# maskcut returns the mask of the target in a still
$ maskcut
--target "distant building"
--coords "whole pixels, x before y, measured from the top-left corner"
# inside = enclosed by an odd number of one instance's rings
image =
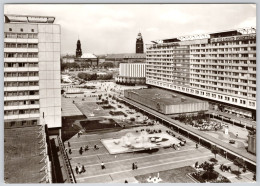
[[[66,54],[68,55],[62,57],[62,63],[74,63],[75,61],[75,56],[74,55],[70,55]]]
[[[48,127],[56,130],[61,128],[61,99],[60,56],[60,46],[61,34],[60,25],[54,24],[55,17],[41,16],[9,15],[5,15],[4,34],[4,123],[6,127],[11,126],[28,126],[46,123]]]
[[[136,53],[144,53],[144,45],[142,36],[140,32],[139,31],[136,41]]]
[[[146,54],[144,53],[140,54],[142,53],[137,54],[135,53],[124,53],[120,54],[108,54],[105,59],[105,62],[111,62],[116,66],[114,67],[119,67],[119,64],[122,63],[145,63],[146,59]]]
[[[84,64],[88,64],[90,66],[98,66],[98,60],[97,56],[93,55],[95,54],[89,53],[83,53],[85,54],[81,55],[81,57],[75,58],[75,62],[82,66]]]
[[[133,85],[140,84],[145,84],[145,78],[146,68],[145,63],[120,63],[119,68],[119,74],[115,79],[117,84]]]
[[[80,40],[78,40],[77,43],[76,54],[76,58],[78,58],[82,56],[82,52]]]

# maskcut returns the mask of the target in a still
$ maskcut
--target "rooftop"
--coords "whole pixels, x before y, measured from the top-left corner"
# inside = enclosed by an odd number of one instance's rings
[[[206,102],[201,100],[185,96],[177,93],[159,89],[154,88],[152,89],[146,89],[132,90],[132,92],[134,92],[137,94],[139,94],[139,96],[149,98],[154,101],[166,105],[174,105],[191,103]]]
[[[255,34],[256,32],[256,28],[252,27],[248,28],[243,28],[227,30],[215,32],[209,33],[197,34],[191,35],[181,36],[170,38],[161,39],[150,41],[153,43],[157,44],[162,43],[177,42],[190,40],[207,39],[212,38],[225,37],[237,35],[251,34]]]
[[[26,127],[18,128],[4,129],[4,151],[5,149],[4,158],[4,171],[5,169],[4,177],[6,183],[40,183],[41,179],[44,177],[45,173],[44,171],[40,171],[43,166],[44,168],[44,163],[40,163],[44,156],[40,154],[42,150],[40,147],[41,144],[39,144],[40,138],[38,140],[37,138],[39,130],[39,126],[32,127]]]
[[[97,58],[94,54],[90,53],[84,53],[81,57],[81,58],[88,59],[96,59]]]
[[[5,23],[54,23],[55,19],[55,17],[49,16],[42,16],[26,15],[20,15],[10,14],[6,14],[4,15],[5,19]]]
[[[131,58],[135,59],[138,58],[143,59],[141,58],[146,58],[146,54],[144,53],[122,53],[120,54],[109,54],[105,57],[108,58],[116,58],[114,59],[119,58]]]

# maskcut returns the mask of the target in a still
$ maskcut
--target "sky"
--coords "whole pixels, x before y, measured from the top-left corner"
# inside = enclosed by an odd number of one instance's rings
[[[10,5],[4,7],[4,14],[18,14],[33,15],[52,16],[56,17],[54,24],[61,24],[61,54],[75,54],[77,40],[80,39],[83,53],[103,54],[120,53],[134,53],[136,38],[139,31],[141,32],[145,44],[149,44],[154,40],[189,35],[215,32],[225,30],[256,26],[256,4],[145,4],[95,4],[31,4],[20,4]]]

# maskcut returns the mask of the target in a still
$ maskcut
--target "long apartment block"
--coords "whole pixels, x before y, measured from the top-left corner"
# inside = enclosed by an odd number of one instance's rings
[[[55,17],[37,16],[11,15],[5,15],[4,34],[4,119],[5,125],[34,125],[46,123],[49,128],[61,128],[61,99],[60,76],[60,39],[61,34],[60,25],[54,24]]]
[[[249,117],[254,117],[256,110],[256,32],[255,28],[248,28],[246,29],[237,29],[207,34],[188,36],[184,36],[153,41],[152,44],[147,44],[146,73],[146,82],[147,84],[188,94],[209,99],[210,100],[236,106],[246,110],[245,112],[238,112],[238,114],[243,114]]]

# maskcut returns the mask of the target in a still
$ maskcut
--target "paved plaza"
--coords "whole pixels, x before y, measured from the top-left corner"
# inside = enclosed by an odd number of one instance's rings
[[[144,129],[147,127],[139,127],[132,129],[123,129],[117,132],[100,132],[88,134],[84,134],[78,138],[76,134],[69,140],[72,152],[69,156],[71,164],[77,183],[110,183],[114,182],[118,183],[122,183],[126,180],[130,183],[138,183],[136,176],[154,174],[159,172],[187,166],[194,166],[195,162],[201,163],[208,160],[214,156],[211,151],[201,146],[197,149],[195,147],[195,143],[186,138],[187,143],[178,150],[174,150],[173,148],[161,148],[157,151],[151,152],[144,152],[146,151],[138,152],[124,153],[113,155],[109,153],[100,140],[115,137],[120,137],[130,132],[133,132],[137,129]],[[221,156],[217,156],[219,164],[215,166],[215,170],[220,172],[219,165],[223,163],[230,166],[234,169],[238,168],[231,162]],[[242,179],[238,182],[252,182],[253,173],[247,172],[241,175]],[[77,175],[74,168],[78,165],[85,165],[86,172]],[[224,175],[233,182],[237,181],[236,175],[226,172],[225,171]],[[79,148],[83,146],[83,150],[86,144],[90,148],[81,155],[79,153]],[[153,127],[157,129],[159,128],[165,131],[167,128],[161,125],[157,125]],[[132,163],[136,162],[138,166],[138,170],[132,170]],[[101,163],[104,162],[106,169],[101,169]],[[98,145],[99,149],[94,151],[94,145]],[[66,140],[65,144],[66,148],[69,148]],[[189,182],[193,182],[188,177]]]

